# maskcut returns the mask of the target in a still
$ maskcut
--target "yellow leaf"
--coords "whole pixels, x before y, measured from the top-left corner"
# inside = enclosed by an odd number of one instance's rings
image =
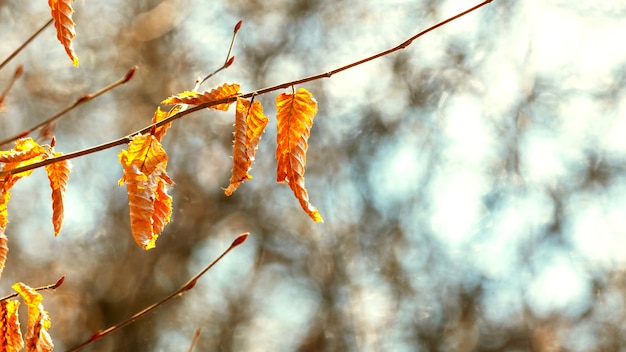
[[[45,168],[49,179],[52,192],[52,199],[53,215],[52,219],[55,237],[59,234],[63,223],[64,215],[64,209],[63,200],[67,185],[71,166],[69,160],[64,160],[52,164],[46,165]],[[53,152],[51,156],[56,157],[63,154],[58,152]]]
[[[168,98],[161,103],[165,105],[179,104],[198,105],[236,96],[239,92],[240,86],[237,84],[225,84],[210,91],[203,92],[187,91]],[[227,111],[231,103],[225,103],[212,106],[210,108],[218,110]]]
[[[79,66],[79,61],[72,47],[72,41],[75,36],[75,24],[72,19],[72,15],[74,11],[71,4],[74,0],[48,0],[54,22],[54,25],[57,32],[57,38],[64,47],[65,51],[73,62],[74,66]]]
[[[152,119],[151,123],[153,124],[158,122],[168,117],[177,113],[181,109],[181,105],[176,105],[168,112],[162,110],[158,107]],[[171,125],[171,123],[168,123],[155,129],[154,135],[159,142],[162,138],[164,136]]]
[[[17,352],[24,348],[24,343],[20,329],[20,326],[18,313],[19,301],[15,300],[6,300],[0,302],[0,350],[8,352]]]
[[[233,153],[233,166],[231,172],[231,177],[229,186],[225,190],[225,195],[230,196],[242,182],[252,178],[249,173],[251,166],[254,161],[257,147],[266,126],[269,120],[263,113],[262,105],[256,100],[251,104],[247,99],[237,98]]]
[[[5,182],[0,181],[0,228],[6,228],[8,221],[8,216],[7,207],[10,197],[10,191],[4,187],[5,183]]]
[[[33,289],[26,285],[20,282],[18,282],[11,287],[21,295],[28,308],[28,325],[27,332],[25,336],[27,351],[38,351],[36,352],[52,351],[54,345],[48,332],[51,323],[50,319],[41,302],[43,299],[41,295]]]
[[[125,170],[119,185],[125,182],[129,199],[131,230],[135,240],[143,249],[152,249],[159,234],[170,220],[171,214],[171,198],[166,191],[166,184],[173,184],[165,172],[167,164],[167,155],[157,138],[152,135],[138,135],[131,140],[127,150],[122,150],[119,154],[119,160]]]
[[[310,92],[305,89],[301,88],[294,94],[281,93],[276,97],[277,123],[277,144],[276,157],[278,162],[277,169],[277,182],[288,184],[305,212],[316,222],[324,222],[318,211],[309,201],[308,193],[305,187],[304,175],[305,171],[307,144],[314,118],[317,111],[317,103]]]

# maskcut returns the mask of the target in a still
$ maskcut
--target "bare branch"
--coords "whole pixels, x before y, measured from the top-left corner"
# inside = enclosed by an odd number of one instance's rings
[[[125,76],[94,93],[85,94],[80,97],[71,105],[42,122],[16,135],[0,141],[0,146],[24,137],[35,131],[40,129],[46,126],[60,118],[67,113],[79,106],[117,87],[130,81],[138,68],[138,66],[132,66]]]
[[[175,297],[180,296],[194,287],[198,279],[208,271],[233,249],[243,243],[249,235],[249,233],[242,233],[234,240],[228,248],[204,269],[194,276],[177,290],[165,298],[158,302],[151,305],[127,319],[104,330],[100,330],[94,333],[89,339],[78,345],[68,350],[68,352],[77,351],[102,337],[128,325],[144,315],[150,312]]]
[[[1,63],[0,64],[0,70],[9,62],[16,56],[29,44],[47,27],[51,24],[53,23],[53,19],[51,18],[48,22],[41,27],[19,47],[11,54]]]

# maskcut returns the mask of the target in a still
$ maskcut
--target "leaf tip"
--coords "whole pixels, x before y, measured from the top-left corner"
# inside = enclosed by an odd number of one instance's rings
[[[73,55],[72,60],[74,67],[78,67],[79,65],[79,61],[77,57],[75,55],[74,57]]]
[[[324,221],[321,215],[320,215],[319,211],[315,210],[312,214],[310,214],[311,219],[315,222],[319,223],[323,223]]]

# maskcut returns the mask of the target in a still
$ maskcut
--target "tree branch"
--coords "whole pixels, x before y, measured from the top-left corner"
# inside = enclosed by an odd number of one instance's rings
[[[195,275],[177,290],[165,298],[158,302],[151,305],[123,321],[104,330],[100,330],[94,333],[89,339],[67,351],[68,352],[78,351],[89,344],[133,322],[139,318],[155,309],[175,297],[180,296],[187,291],[191,290],[196,284],[198,279],[208,271],[234,248],[245,242],[249,235],[247,232],[239,235],[223,253],[201,271]]]
[[[486,5],[494,0],[486,0],[471,8],[434,25],[416,34],[400,44],[394,47],[371,56],[327,72],[291,81],[268,87],[255,91],[201,104],[181,111],[169,117],[126,136],[100,145],[46,160],[10,170],[0,171],[0,177],[4,177],[8,174],[14,174],[34,169],[60,161],[74,158],[97,152],[120,145],[129,143],[133,136],[148,133],[154,128],[159,127],[194,112],[216,105],[235,102],[239,98],[250,98],[254,96],[261,95],[274,91],[309,82],[324,78],[328,78],[338,73],[379,58],[405,48],[412,44],[416,39],[438,28]]]

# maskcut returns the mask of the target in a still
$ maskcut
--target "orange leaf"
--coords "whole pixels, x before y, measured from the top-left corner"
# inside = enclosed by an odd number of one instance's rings
[[[14,149],[7,151],[0,151],[0,163],[2,163],[0,170],[5,171],[28,165],[42,160],[47,157],[47,153],[46,149],[39,145],[31,138],[17,139]],[[9,174],[0,181],[0,228],[6,228],[7,222],[7,206],[10,196],[9,189],[21,178],[31,174],[33,170],[28,171],[15,174]]]
[[[5,227],[1,226],[0,227],[0,277],[2,273],[6,262],[6,261],[9,249],[8,248],[8,238],[5,233]]]
[[[67,54],[73,62],[74,66],[78,66],[79,62],[72,47],[72,41],[76,34],[74,27],[75,24],[72,19],[72,15],[74,11],[71,4],[74,0],[48,0],[57,33],[57,38],[64,47]]]
[[[9,190],[4,188],[5,183],[2,181],[0,181],[0,195],[0,228],[6,228],[8,221],[8,214],[7,207],[10,197],[10,192]]]
[[[277,123],[277,144],[276,157],[278,162],[277,169],[277,182],[288,184],[305,212],[316,222],[324,222],[318,211],[309,201],[309,196],[304,184],[307,144],[314,118],[317,111],[317,103],[310,92],[300,87],[295,94],[282,93],[276,97]]]
[[[168,112],[161,110],[159,106],[157,108],[151,122],[153,124],[158,122],[170,116],[175,114],[182,109],[180,105],[177,105]],[[168,123],[155,129],[154,135],[159,142],[170,127],[172,123]]]
[[[164,228],[169,222],[171,218],[172,208],[172,200],[171,196],[167,194],[166,183],[163,179],[159,179],[156,189],[155,195],[154,208],[154,212],[152,215],[153,232],[158,233],[162,232]]]
[[[126,183],[129,198],[131,229],[135,241],[144,249],[150,249],[154,247],[158,235],[170,220],[171,212],[171,198],[166,191],[166,184],[173,184],[165,172],[167,164],[167,155],[157,138],[152,135],[137,135],[130,142],[127,150],[122,150],[119,154],[119,160],[125,170],[119,185]]]
[[[9,170],[28,165],[41,161],[48,156],[45,148],[41,146],[30,137],[18,139],[14,148],[9,151],[0,151],[0,163],[3,163],[1,170],[4,171]],[[18,179],[31,174],[34,170],[31,170],[17,174],[11,174],[9,180],[4,180],[9,185],[7,189],[11,188]]]
[[[235,96],[239,93],[240,86],[237,84],[225,84],[210,91],[205,91],[204,93],[192,91],[187,91],[168,98],[160,103],[167,105],[177,104],[198,105],[215,101]],[[231,103],[224,103],[209,107],[218,110],[227,111]]]
[[[18,313],[19,301],[15,300],[6,300],[0,302],[0,350],[10,352],[17,352],[24,348],[24,343],[20,329],[20,326]]]
[[[28,328],[25,337],[27,351],[52,351],[54,345],[50,336],[47,331],[50,327],[51,323],[50,319],[41,302],[43,299],[41,295],[33,289],[26,285],[20,282],[18,282],[11,287],[21,295],[28,308]]]
[[[251,104],[247,99],[237,98],[233,153],[233,166],[231,172],[231,177],[229,186],[225,190],[225,195],[230,196],[242,182],[252,178],[249,174],[250,167],[254,161],[257,147],[266,126],[269,120],[263,113],[262,106],[257,100]]]
[[[64,211],[63,198],[66,190],[71,166],[68,160],[64,160],[52,164],[46,165],[45,168],[49,179],[52,192],[52,199],[53,215],[52,219],[55,237],[59,234],[63,223],[64,215]],[[53,152],[51,156],[55,157],[63,154],[58,152]]]

